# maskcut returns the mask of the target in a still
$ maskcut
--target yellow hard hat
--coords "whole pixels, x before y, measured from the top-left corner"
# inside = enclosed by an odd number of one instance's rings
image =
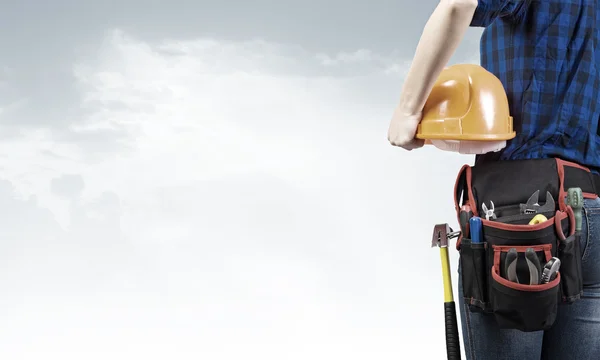
[[[426,140],[439,148],[464,153],[474,153],[479,154],[491,151],[497,151],[506,146],[506,141],[515,138],[516,134],[513,130],[513,119],[510,114],[507,96],[502,83],[496,76],[478,64],[458,64],[444,68],[434,85],[432,90],[424,106],[422,119],[417,129],[416,138]]]

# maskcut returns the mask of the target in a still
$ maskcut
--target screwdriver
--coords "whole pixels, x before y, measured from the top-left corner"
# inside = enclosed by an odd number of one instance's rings
[[[470,220],[473,216],[473,214],[469,205],[463,205],[461,208],[460,214],[459,216],[461,232],[462,232],[464,238],[469,238],[470,225],[469,224]]]
[[[479,243],[481,242],[482,232],[482,225],[481,218],[479,217],[472,217],[470,220],[471,241],[474,245],[474,243]]]
[[[567,192],[567,197],[566,201],[567,205],[571,206],[575,216],[576,220],[576,230],[581,232],[582,222],[582,209],[584,200],[581,188],[569,188]]]

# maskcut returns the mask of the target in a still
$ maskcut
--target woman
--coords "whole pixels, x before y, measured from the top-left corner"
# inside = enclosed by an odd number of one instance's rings
[[[458,46],[469,26],[485,28],[481,41],[481,65],[500,79],[506,89],[517,135],[501,151],[477,156],[475,165],[499,161],[558,158],[586,167],[594,174],[600,174],[600,130],[598,124],[600,117],[600,2],[596,0],[565,1],[561,0],[441,0],[427,23],[389,127],[388,138],[391,144],[410,151],[423,146],[423,141],[414,139],[421,112],[435,81]],[[600,359],[600,238],[600,199],[592,194],[585,199],[581,241],[583,282],[583,296],[572,305],[559,307],[555,323],[550,330],[531,332],[500,329],[492,316],[470,312],[462,298],[462,282],[459,280],[459,303],[461,312],[463,339],[467,359]]]

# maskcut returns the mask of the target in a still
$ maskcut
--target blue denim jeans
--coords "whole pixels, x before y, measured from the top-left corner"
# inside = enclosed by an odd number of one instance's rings
[[[470,312],[463,301],[462,284],[459,267],[458,288],[458,305],[461,317],[463,344],[467,360],[600,360],[600,199],[585,199],[582,224],[581,243],[584,289],[582,298],[570,305],[559,305],[556,321],[551,330],[535,332],[522,332],[518,330],[499,329],[492,315]]]

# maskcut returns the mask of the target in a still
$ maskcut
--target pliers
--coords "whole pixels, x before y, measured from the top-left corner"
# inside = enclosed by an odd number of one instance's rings
[[[485,215],[486,220],[490,221],[490,218],[494,220],[497,218],[495,214],[495,210],[493,201],[490,200],[491,208],[488,208],[485,202],[482,204],[482,208],[483,212]]]
[[[535,251],[531,248],[527,248],[525,252],[525,258],[528,266],[529,272],[529,285],[536,285],[540,283],[542,266],[539,259]],[[511,248],[508,252],[506,256],[505,263],[505,270],[506,276],[509,281],[517,283],[521,283],[518,277],[517,270],[518,251],[514,248]]]

